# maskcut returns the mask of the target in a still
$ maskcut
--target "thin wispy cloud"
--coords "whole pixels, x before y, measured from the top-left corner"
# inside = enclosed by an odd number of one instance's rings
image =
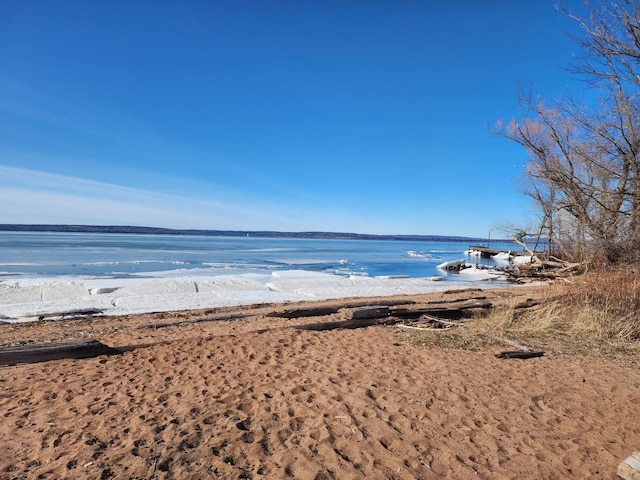
[[[0,210],[1,218],[17,222],[151,223],[181,227],[476,235],[487,230],[499,219],[520,216],[526,202],[508,180],[519,173],[513,167],[521,153],[486,130],[487,124],[517,112],[516,83],[532,82],[540,94],[553,98],[569,77],[559,69],[575,45],[564,34],[571,21],[555,11],[551,2],[503,2],[492,8],[479,7],[466,16],[448,8],[347,6],[340,4],[259,9],[259,15],[247,15],[246,4],[209,2],[165,3],[151,10],[144,3],[98,2],[63,3],[40,2],[37,16],[27,1],[6,4],[0,46],[0,164],[31,172],[0,180],[0,197],[10,207]],[[539,24],[545,24],[544,40],[535,35]],[[143,30],[137,18],[145,18]]]
[[[202,165],[203,170],[214,168],[220,173],[227,172],[235,178],[242,178],[250,188],[268,191],[272,194],[299,197],[302,201],[323,202],[323,197],[295,185],[289,185],[261,170],[249,167],[242,162],[226,159],[212,151],[206,151],[200,146],[187,143],[182,138],[174,138],[168,133],[159,133],[156,128],[133,116],[113,109],[101,110],[99,115],[92,111],[90,104],[69,94],[57,95],[15,82],[5,80],[0,83],[0,115],[14,119],[17,123],[26,122],[43,127],[48,133],[57,132],[52,138],[54,142],[61,137],[68,137],[75,144],[96,144],[108,145],[109,153],[103,153],[97,148],[92,153],[95,158],[86,160],[98,164],[102,161],[114,165],[127,163],[132,164],[144,158],[152,158],[167,169],[173,164],[175,174],[179,175],[179,168],[187,159],[190,164]],[[40,157],[42,163],[56,166],[55,159],[61,157],[49,151],[27,151],[23,147],[12,152],[14,156]],[[48,141],[38,130],[34,130],[31,141],[36,143]],[[82,159],[78,158],[68,163],[81,164]],[[12,158],[5,154],[3,158]]]
[[[0,202],[8,207],[0,215],[0,223],[58,223],[125,224],[164,226],[179,228],[267,229],[275,225],[281,228],[291,228],[292,219],[272,213],[267,209],[240,207],[216,201],[195,200],[190,198],[57,174],[0,165]]]

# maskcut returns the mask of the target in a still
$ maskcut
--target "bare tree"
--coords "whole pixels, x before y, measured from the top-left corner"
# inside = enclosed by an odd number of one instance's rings
[[[584,18],[574,14],[565,8],[560,3],[558,9],[576,21],[582,28],[584,35],[575,39],[584,51],[584,56],[577,61],[572,70],[597,85],[603,83],[630,83],[640,88],[640,79],[638,75],[640,66],[640,9],[637,0],[594,0],[594,2],[585,1],[588,16]]]
[[[577,39],[585,54],[571,68],[590,84],[598,87],[597,100],[587,104],[567,95],[549,105],[529,95],[520,95],[521,119],[497,125],[498,134],[523,146],[529,154],[529,162],[525,171],[526,184],[525,193],[532,198],[540,211],[541,227],[550,238],[578,253],[599,251],[612,261],[620,260],[630,252],[637,252],[640,245],[640,5],[636,0],[601,0],[596,3],[586,2],[589,17],[584,19],[565,11],[583,27],[583,36]]]

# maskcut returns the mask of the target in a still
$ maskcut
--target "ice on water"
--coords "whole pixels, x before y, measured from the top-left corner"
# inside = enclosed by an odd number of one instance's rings
[[[36,320],[41,317],[61,316],[68,312],[93,310],[112,315],[325,299],[425,293],[462,286],[483,279],[481,274],[470,270],[464,275],[443,277],[435,268],[440,261],[457,257],[467,244],[460,242],[387,241],[315,239],[226,238],[148,235],[16,233],[0,231],[0,269],[6,272],[0,276],[0,321],[10,322]]]
[[[42,317],[61,317],[70,312],[79,312],[89,310],[100,310],[105,315],[120,315],[140,313],[212,308],[244,305],[369,296],[383,296],[426,293],[467,285],[463,279],[458,282],[439,282],[440,278],[382,278],[359,276],[346,277],[324,273],[295,270],[274,272],[270,274],[250,274],[172,278],[106,279],[34,280],[3,281],[0,285],[0,322],[20,322],[36,320]]]

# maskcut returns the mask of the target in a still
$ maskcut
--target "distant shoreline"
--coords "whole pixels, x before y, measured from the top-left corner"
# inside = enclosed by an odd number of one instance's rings
[[[0,231],[19,232],[84,233],[123,234],[179,235],[206,236],[240,237],[281,238],[337,239],[348,240],[379,240],[402,241],[440,241],[445,242],[450,241],[485,242],[487,238],[455,236],[429,235],[383,235],[337,232],[290,232],[268,231],[218,230],[196,229],[175,229],[139,226],[123,226],[117,225],[103,226],[99,225],[39,224],[0,224]],[[510,240],[492,239],[493,242],[511,242]]]

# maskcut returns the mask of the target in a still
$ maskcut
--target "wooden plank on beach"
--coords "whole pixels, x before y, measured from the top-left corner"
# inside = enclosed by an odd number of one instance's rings
[[[406,298],[400,299],[391,299],[386,297],[384,298],[378,298],[377,302],[382,302],[385,306],[410,305],[418,303],[414,300]],[[348,308],[361,307],[374,305],[377,304],[372,302],[376,301],[375,299],[373,300],[349,301],[344,303],[343,307]]]
[[[458,294],[464,292],[480,292],[484,291],[480,288],[467,288],[463,289],[454,289],[446,290],[442,293],[447,294]]]
[[[321,331],[339,329],[352,329],[363,328],[371,326],[378,325],[381,319],[377,317],[372,318],[360,318],[329,322],[319,322],[295,326],[294,328],[302,330],[308,330]]]
[[[514,306],[514,309],[524,309],[529,308],[540,305],[540,301],[533,299],[529,298],[519,303]]]
[[[429,305],[441,304],[445,304],[460,303],[472,300],[487,300],[487,295],[478,295],[476,296],[467,297],[456,299],[448,299],[430,300],[426,302]]]
[[[352,320],[363,319],[382,318],[390,316],[390,311],[389,306],[385,305],[373,305],[369,306],[350,308],[349,311]]]
[[[323,316],[337,313],[341,308],[341,306],[309,306],[311,307],[296,308],[273,312],[268,314],[267,317],[292,318],[298,318],[316,316]]]
[[[493,308],[491,301],[478,299],[479,300],[464,300],[454,303],[438,303],[412,307],[406,307],[396,308],[391,310],[391,315],[400,318],[418,318],[424,315],[439,315],[448,318],[462,318],[468,310],[483,308]]]
[[[268,317],[291,318],[298,318],[330,315],[336,313],[345,308],[351,309],[361,307],[374,307],[371,300],[352,300],[328,305],[308,306],[275,311],[267,314]],[[377,301],[384,301],[384,306],[389,307],[400,305],[411,305],[416,303],[416,301],[408,298],[402,299],[394,299],[384,298]]]
[[[400,320],[391,318],[390,319],[391,311],[387,305],[368,305],[370,306],[357,307],[348,309],[348,314],[350,318],[346,320],[342,320],[330,322],[319,322],[310,324],[300,325],[293,328],[309,330],[355,329],[378,325],[385,325],[391,323],[396,323]]]
[[[617,475],[623,480],[640,480],[640,451],[637,451],[620,463],[617,470]]]
[[[29,344],[16,346],[0,347],[0,365],[12,365],[24,363],[35,363],[66,358],[75,359],[79,359],[96,357],[102,355],[110,355],[122,353],[120,351],[101,343],[94,339],[81,339],[77,340],[68,340],[34,344]]]
[[[544,356],[544,352],[540,351],[524,351],[520,350],[518,351],[507,351],[496,354],[496,358],[507,359],[526,359],[540,357]]]

